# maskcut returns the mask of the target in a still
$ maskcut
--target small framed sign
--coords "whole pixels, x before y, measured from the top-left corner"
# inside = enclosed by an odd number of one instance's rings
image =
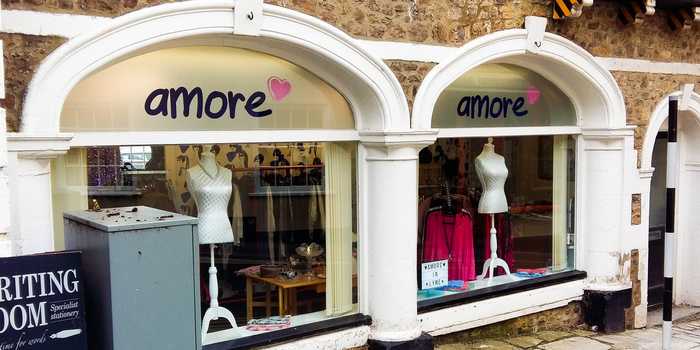
[[[61,350],[87,350],[86,326],[84,308],[83,287],[81,275],[81,252],[58,252],[6,258],[0,258],[0,349],[26,350],[40,350],[44,349]]]
[[[427,262],[421,264],[421,289],[432,289],[447,286],[448,284],[448,260],[436,260],[438,261]]]

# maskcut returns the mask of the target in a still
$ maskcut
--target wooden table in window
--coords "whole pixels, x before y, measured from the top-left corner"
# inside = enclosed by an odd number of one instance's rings
[[[324,293],[326,289],[326,279],[317,277],[308,277],[301,275],[294,279],[287,279],[283,277],[261,277],[258,273],[252,272],[245,272],[246,280],[246,320],[251,320],[253,317],[253,308],[257,306],[266,307],[266,317],[271,317],[271,287],[276,285],[278,297],[278,315],[297,315],[297,293],[300,289],[309,290],[313,290],[317,293]],[[253,292],[254,284],[266,284],[266,290],[265,301],[254,301],[253,296]],[[352,287],[357,286],[357,275],[353,274]]]
[[[278,309],[279,315],[293,314],[297,314],[297,291],[300,289],[312,289],[319,293],[325,292],[326,286],[326,279],[317,277],[308,277],[301,275],[294,279],[287,279],[283,277],[261,277],[256,273],[251,272],[245,273],[246,279],[246,319],[249,320],[253,318],[253,308],[257,306],[265,306],[267,311],[267,317],[271,316],[271,286],[276,286],[278,294]],[[267,288],[264,302],[254,301],[253,296],[253,292],[254,284],[265,284]]]

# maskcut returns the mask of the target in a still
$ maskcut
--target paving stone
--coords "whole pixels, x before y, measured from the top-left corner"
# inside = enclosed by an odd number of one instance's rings
[[[586,350],[610,350],[611,346],[597,341],[589,338],[581,337],[573,337],[556,341],[548,344],[540,345],[540,348],[547,350],[569,350],[573,349]]]
[[[587,337],[591,337],[597,335],[598,335],[598,333],[582,329],[578,329],[571,331],[571,333],[578,336]]]
[[[638,330],[633,330],[618,334],[613,334],[594,337],[593,339],[613,345],[611,349],[620,350],[656,350],[661,349],[661,331],[655,328],[654,329]],[[685,350],[692,349],[700,345],[700,341],[694,341],[690,336],[686,335],[674,334],[673,341],[673,350]]]
[[[522,337],[517,337],[513,338],[505,339],[505,341],[513,345],[523,348],[531,348],[536,346],[543,342],[544,341],[540,339],[532,336],[520,336]]]
[[[646,347],[643,346],[639,344],[633,343],[620,343],[613,345],[610,350],[646,350]]]
[[[680,332],[674,331],[673,334],[673,339],[678,339],[694,343],[698,345],[700,345],[700,331],[692,332]]]
[[[637,342],[637,339],[628,334],[626,334],[630,332],[624,332],[626,333],[615,334],[607,334],[593,337],[593,339],[607,343],[613,345],[629,343],[633,343]]]
[[[571,333],[559,331],[543,331],[536,333],[534,336],[547,342],[550,342],[562,339],[567,337],[571,337],[572,335]]]
[[[514,346],[503,341],[491,339],[487,339],[470,343],[460,344],[463,347],[455,348],[453,350],[518,350],[522,348]]]

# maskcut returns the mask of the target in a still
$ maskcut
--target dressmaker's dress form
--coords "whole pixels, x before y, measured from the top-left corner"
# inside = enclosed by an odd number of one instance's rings
[[[234,241],[233,232],[228,217],[228,204],[232,190],[232,173],[229,169],[219,166],[214,155],[208,150],[204,150],[200,160],[200,164],[187,170],[187,179],[188,187],[194,198],[198,211],[198,231],[200,244],[210,244],[209,288],[210,296],[210,306],[206,311],[202,321],[201,335],[203,344],[209,344],[212,340],[208,333],[210,322],[222,318],[227,319],[233,328],[223,331],[232,336],[238,336],[237,325],[232,312],[218,305],[218,292],[217,269],[215,265],[215,243],[226,243]]]
[[[207,244],[231,242],[234,240],[233,233],[227,212],[232,190],[232,174],[230,170],[218,165],[212,155],[203,155],[201,164],[189,169],[187,173],[187,179],[188,187],[193,196],[197,207],[199,220],[198,229],[200,244]],[[207,160],[208,156],[212,158]]]
[[[501,266],[505,271],[506,275],[510,275],[509,265],[497,255],[497,232],[495,226],[494,214],[508,212],[508,206],[504,188],[508,175],[508,170],[505,164],[505,159],[500,155],[495,153],[494,146],[490,137],[489,142],[485,144],[481,153],[475,160],[475,169],[483,190],[482,196],[479,201],[478,212],[482,214],[490,214],[491,223],[490,236],[490,256],[484,263],[482,275],[478,279],[482,279],[489,274],[491,280],[494,276],[494,270]]]
[[[505,164],[505,159],[494,151],[492,144],[485,144],[482,153],[475,159],[475,170],[482,186],[483,192],[478,205],[478,212],[484,214],[500,213],[509,211],[506,197],[504,187],[508,174],[508,170]]]

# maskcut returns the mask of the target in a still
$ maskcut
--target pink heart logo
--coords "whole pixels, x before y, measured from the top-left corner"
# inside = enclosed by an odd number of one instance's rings
[[[267,79],[268,90],[272,96],[274,100],[279,102],[285,98],[291,91],[291,84],[288,80],[273,76]]]
[[[540,90],[533,86],[529,86],[527,90],[527,103],[531,105],[537,103],[541,95],[541,94]]]

